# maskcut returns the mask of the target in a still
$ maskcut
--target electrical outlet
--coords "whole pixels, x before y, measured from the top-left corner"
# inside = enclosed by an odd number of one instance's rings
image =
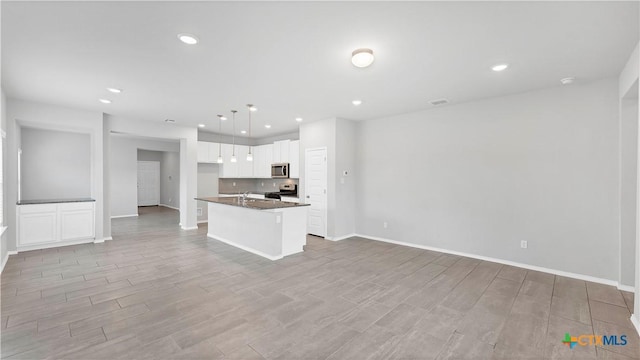
[[[341,177],[340,180],[341,184],[344,184],[345,182],[345,181],[344,177]]]
[[[522,240],[521,243],[521,248],[526,249],[528,246],[528,242],[524,240]]]
[[[388,223],[387,222],[383,222],[383,227],[386,228],[388,227]]]
[[[172,202],[172,198],[168,198],[170,199],[168,200],[171,205]]]
[[[233,182],[233,187],[237,186],[236,185],[236,182]]]
[[[261,182],[261,186],[264,187],[264,182]]]
[[[276,187],[276,183],[274,181],[273,183],[273,187]]]

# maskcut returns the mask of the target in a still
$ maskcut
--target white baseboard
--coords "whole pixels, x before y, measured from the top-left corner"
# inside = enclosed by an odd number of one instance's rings
[[[206,223],[208,223],[208,220],[201,220],[197,221],[197,224]]]
[[[7,254],[10,255],[17,255],[18,253],[18,251],[8,251]]]
[[[9,253],[8,251],[7,253],[3,259],[2,260],[0,271],[1,274],[7,262],[10,254]]]
[[[640,335],[640,323],[638,320],[637,316],[634,314],[632,314],[630,319],[635,328],[636,332]]]
[[[355,234],[355,236],[377,241],[378,241],[427,250],[439,252],[466,257],[518,267],[536,271],[543,272],[566,277],[613,286],[621,289],[621,285],[617,281],[580,274],[553,269],[527,264],[496,258],[451,250],[429,246],[398,241],[379,237],[361,234]],[[622,289],[633,292],[635,288],[623,285],[622,284]]]
[[[626,285],[620,284],[619,284],[618,283],[617,288],[622,291],[633,292],[635,291],[635,287],[633,286]]]
[[[105,237],[98,239],[94,240],[94,243],[104,243],[106,241],[113,240],[113,239],[110,235],[109,237]]]
[[[240,245],[232,241],[215,236],[212,235],[208,233],[207,236],[208,237],[212,239],[220,241],[227,244],[243,250],[254,254],[268,259],[271,260],[278,260],[283,258],[283,256],[282,255],[276,256],[272,256],[257,250],[246,247],[242,245]]]
[[[326,236],[325,238],[326,240],[335,241],[339,241],[347,239],[358,235],[354,234],[349,234],[347,235],[335,237],[330,237]]]
[[[111,219],[120,218],[134,217],[138,217],[140,215],[138,214],[131,214],[129,215],[123,215],[111,216]]]
[[[184,230],[197,230],[198,228],[198,226],[188,227],[182,227],[181,225],[181,229]]]
[[[44,249],[59,247],[69,246],[74,245],[90,243],[94,243],[96,239],[94,238],[90,238],[86,239],[82,239],[63,242],[58,242],[42,244],[32,245],[28,246],[18,247],[18,252],[26,251]]]
[[[181,209],[168,205],[164,204],[159,204],[159,206],[170,208],[178,211]]]

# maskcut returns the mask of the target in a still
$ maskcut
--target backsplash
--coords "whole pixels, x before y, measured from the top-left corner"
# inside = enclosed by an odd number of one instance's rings
[[[279,185],[285,183],[294,184],[298,185],[298,179],[248,179],[244,178],[236,179],[230,179],[227,178],[223,179],[219,179],[219,194],[232,193],[243,193],[248,191],[263,192],[268,192],[279,191]]]

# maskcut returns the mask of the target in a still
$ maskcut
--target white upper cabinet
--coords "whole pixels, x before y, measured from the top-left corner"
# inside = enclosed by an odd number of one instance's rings
[[[220,178],[238,178],[238,162],[233,163],[230,161],[233,153],[233,144],[222,144],[222,154],[224,162],[222,166],[222,170],[220,172]],[[236,146],[235,156],[236,154],[236,159],[238,159],[237,147]]]
[[[300,162],[299,147],[300,141],[296,140],[294,141],[290,141],[289,146],[289,158],[290,168],[289,170],[290,174],[290,178],[299,178],[300,168]]]
[[[274,142],[273,153],[273,163],[288,163],[290,160],[289,151],[290,153],[289,145],[290,147],[290,140],[283,140]]]
[[[299,152],[299,140],[292,141],[288,140],[284,140],[269,144],[256,146],[252,146],[253,161],[247,161],[246,158],[249,150],[249,146],[241,145],[235,145],[235,154],[237,161],[235,164],[230,162],[233,151],[233,145],[205,142],[198,142],[198,163],[217,163],[220,147],[224,164],[220,164],[219,178],[271,178],[271,165],[274,163],[290,163],[290,178],[299,178],[299,169],[300,165]]]
[[[253,170],[253,161],[249,161],[246,159],[249,151],[250,146],[239,145],[241,146],[236,146],[236,153],[238,160],[238,177],[245,178],[250,178],[254,177]],[[255,162],[255,156],[254,159]]]
[[[219,148],[219,144],[217,143],[198,141],[198,145],[197,162],[200,163],[216,163],[217,161]]]

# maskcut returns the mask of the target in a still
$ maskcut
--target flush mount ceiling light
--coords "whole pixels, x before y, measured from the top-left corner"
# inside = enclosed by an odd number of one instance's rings
[[[205,127],[205,124],[198,124],[198,127],[203,128]]]
[[[111,104],[112,102],[111,100],[105,99],[99,99],[100,102],[104,104]]]
[[[191,45],[197,44],[199,41],[199,40],[195,35],[184,33],[182,33],[177,36],[179,40],[186,44]]]
[[[108,91],[112,93],[118,94],[122,92],[122,90],[117,88],[107,88]]]
[[[496,72],[500,72],[508,68],[509,65],[505,63],[503,64],[497,64],[493,66],[492,67],[491,69]]]
[[[270,126],[272,125],[268,124],[263,125],[265,126],[265,128],[269,129],[272,127]]]
[[[362,104],[362,101],[360,100],[353,100],[352,103],[354,106],[358,106]]]
[[[351,60],[353,65],[359,68],[364,68],[369,66],[373,63],[374,59],[373,50],[366,48],[361,48],[353,51]]]
[[[575,80],[575,77],[568,77],[560,80],[563,85],[568,85],[572,84]]]
[[[303,118],[299,117],[298,117],[294,119],[298,122],[302,122],[303,120]]]

